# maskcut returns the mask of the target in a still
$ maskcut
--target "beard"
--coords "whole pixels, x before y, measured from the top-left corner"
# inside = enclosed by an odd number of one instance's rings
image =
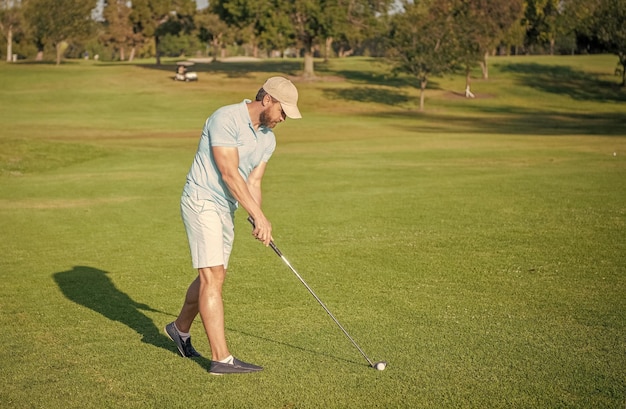
[[[261,112],[260,117],[260,125],[265,127],[268,128],[272,128],[275,124],[268,116],[267,112],[269,108]]]

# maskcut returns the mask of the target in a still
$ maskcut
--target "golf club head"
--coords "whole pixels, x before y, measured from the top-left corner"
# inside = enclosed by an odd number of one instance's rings
[[[386,369],[387,363],[386,361],[378,361],[380,362],[376,362],[373,366],[373,368],[379,371],[382,371]]]

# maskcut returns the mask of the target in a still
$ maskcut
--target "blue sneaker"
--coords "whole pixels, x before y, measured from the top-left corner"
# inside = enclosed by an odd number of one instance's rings
[[[248,363],[243,362],[233,357],[232,363],[224,363],[217,361],[211,361],[210,366],[209,373],[216,375],[258,372],[264,369],[259,366]]]
[[[191,343],[191,338],[188,338],[186,342],[181,338],[177,329],[173,321],[165,326],[165,331],[171,339],[175,342],[180,353],[182,357],[202,357],[193,347]]]

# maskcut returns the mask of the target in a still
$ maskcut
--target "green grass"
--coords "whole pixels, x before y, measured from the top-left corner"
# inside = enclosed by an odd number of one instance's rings
[[[264,207],[274,226],[277,245],[372,359],[390,361],[386,372],[373,371],[277,256],[248,237],[244,214],[237,214],[238,233],[225,290],[227,337],[232,351],[242,359],[266,366],[261,374],[215,378],[207,374],[208,361],[180,359],[161,328],[177,314],[187,285],[194,277],[178,207],[179,196],[206,116],[219,106],[252,97],[263,79],[275,73],[297,75],[301,60],[197,65],[201,81],[188,84],[172,82],[173,65],[70,63],[59,66],[36,64],[0,64],[0,340],[0,406],[16,408],[198,408],[406,408],[623,408],[626,403],[626,94],[616,86],[615,56],[491,58],[490,79],[473,81],[474,101],[459,96],[465,85],[461,75],[431,79],[424,114],[416,111],[419,93],[412,79],[390,77],[380,62],[357,57],[318,64],[321,81],[298,81],[304,118],[277,127],[278,146],[264,180]],[[207,357],[211,354],[198,319],[192,330],[195,347]]]

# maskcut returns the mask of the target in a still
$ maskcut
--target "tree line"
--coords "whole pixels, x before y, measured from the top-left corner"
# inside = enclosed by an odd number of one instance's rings
[[[53,53],[58,65],[63,58],[98,57],[104,60],[131,60],[138,57],[152,57],[158,65],[162,56],[204,56],[216,59],[235,54],[269,58],[304,57],[303,76],[314,76],[314,57],[332,58],[353,55],[365,55],[385,57],[392,61],[396,71],[413,74],[425,88],[429,76],[452,70],[462,70],[467,74],[466,94],[471,95],[469,70],[480,65],[484,78],[488,78],[488,56],[507,54],[563,54],[609,52],[618,55],[618,69],[624,86],[626,59],[626,0],[210,0],[208,7],[198,11],[195,0],[0,0],[0,31],[6,42],[6,61],[25,58],[44,59],[44,53]]]

